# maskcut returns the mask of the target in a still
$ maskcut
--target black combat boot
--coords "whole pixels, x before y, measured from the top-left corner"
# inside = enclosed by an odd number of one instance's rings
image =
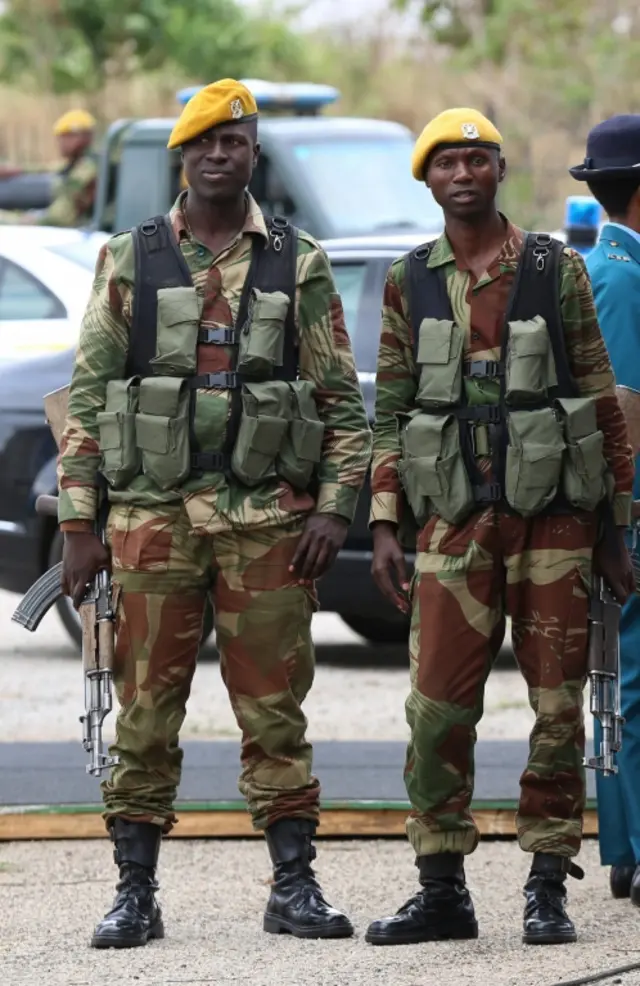
[[[565,885],[566,876],[570,875],[578,879],[583,879],[584,872],[567,857],[537,851],[534,856],[529,876],[524,889],[525,900],[523,942],[527,944],[558,944],[575,942],[577,938],[575,928],[565,911],[566,890]]]
[[[93,948],[126,948],[145,945],[151,939],[165,937],[161,912],[154,895],[158,887],[155,877],[162,831],[156,824],[131,822],[116,817],[110,829],[110,836],[115,844],[114,859],[120,870],[120,879],[117,885],[117,895],[112,908],[95,929],[91,942]]]
[[[264,917],[264,930],[271,933],[289,933],[298,938],[344,938],[353,936],[353,926],[346,916],[326,902],[310,864],[315,859],[316,851],[311,841],[316,827],[312,821],[298,818],[280,820],[269,827],[265,834],[274,869],[274,881]]]
[[[465,882],[463,854],[441,853],[416,858],[416,865],[419,870],[419,879],[422,889],[405,903],[396,915],[373,922],[368,929],[364,940],[375,945],[413,944],[427,941],[473,939],[478,938],[478,927],[471,898]]]
[[[632,883],[636,870],[636,866],[612,866],[610,872],[610,888],[613,898],[618,899],[625,899],[630,897]]]

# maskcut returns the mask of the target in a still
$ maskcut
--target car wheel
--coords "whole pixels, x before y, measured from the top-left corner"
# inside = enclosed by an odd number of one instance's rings
[[[409,620],[386,620],[359,615],[345,614],[340,614],[343,621],[355,632],[373,644],[407,644],[409,633]]]
[[[62,623],[78,651],[81,651],[82,641],[80,619],[69,597],[63,596],[56,602],[56,608]],[[55,534],[50,548],[48,564],[50,568],[62,560],[63,536],[58,529]],[[203,625],[202,645],[209,638],[213,630],[213,614],[211,606],[207,604]]]

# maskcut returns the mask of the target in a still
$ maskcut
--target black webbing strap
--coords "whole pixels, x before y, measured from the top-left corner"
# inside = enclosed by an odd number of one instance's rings
[[[133,305],[127,362],[125,373],[126,378],[134,375],[151,376],[151,360],[156,357],[157,343],[157,291],[162,288],[193,286],[193,282],[186,262],[171,230],[169,219],[165,216],[158,216],[131,229],[134,249],[135,269]]]
[[[549,333],[556,367],[557,387],[550,389],[549,400],[558,396],[569,397],[578,395],[577,385],[571,373],[566,350],[560,299],[560,266],[564,244],[545,233],[526,233],[514,292],[507,310],[506,322],[531,319],[538,315],[544,318]],[[504,325],[502,359],[504,361],[508,339],[508,326]]]
[[[549,388],[548,398],[539,406],[548,406],[558,397],[573,397],[579,394],[576,382],[571,372],[566,350],[563,321],[560,300],[560,284],[563,244],[546,233],[527,232],[525,236],[519,265],[507,309],[502,340],[501,361],[505,361],[509,335],[509,321],[529,320],[539,315],[545,320],[550,340],[556,368],[557,386]],[[498,437],[499,444],[494,453],[494,466],[499,477],[505,475],[508,438],[506,424]],[[574,512],[560,489],[555,498],[541,514]],[[505,395],[506,381],[503,376],[501,380],[500,405],[506,423],[506,408]],[[503,508],[508,512],[513,512],[505,499]],[[516,405],[510,404],[510,410],[517,410]],[[537,406],[529,404],[527,408],[532,409]]]
[[[293,381],[298,377],[299,364],[295,317],[295,309],[297,274],[298,232],[286,219],[277,216],[266,220],[270,238],[269,248],[261,253],[258,285],[262,291],[281,291],[289,297],[290,302],[285,319],[283,361],[283,366],[274,368],[274,379]]]
[[[132,230],[135,264],[135,286],[126,375],[148,376],[152,374],[151,362],[157,351],[157,293],[160,288],[191,286],[193,282],[188,267],[172,231],[168,216],[157,216]],[[268,245],[257,235],[254,240],[249,270],[243,287],[235,325],[218,328],[201,328],[198,333],[198,343],[229,346],[237,346],[240,333],[248,320],[252,288],[256,287],[265,292],[282,291],[290,297],[290,303],[285,323],[283,365],[273,372],[276,379],[295,380],[298,372],[298,354],[296,341],[295,308],[297,249],[297,230],[281,217],[266,220],[269,237]],[[237,435],[242,409],[241,391],[242,377],[236,370],[237,350],[230,371],[190,376],[189,383],[193,395],[190,405],[190,437],[192,452],[192,471],[196,474],[206,471],[228,471]],[[231,408],[224,449],[219,453],[200,452],[194,429],[196,389],[222,389],[231,391]]]
[[[442,267],[428,267],[428,260],[433,246],[431,242],[420,246],[409,254],[405,273],[414,358],[414,365],[418,367],[419,331],[422,320],[428,318],[453,321],[454,317]],[[498,484],[488,482],[478,466],[473,431],[469,423],[485,423],[490,431],[494,430],[500,415],[499,406],[481,405],[472,406],[467,404],[466,391],[463,380],[458,406],[447,408],[446,412],[455,415],[458,420],[459,435],[464,461],[473,489],[475,502],[480,506],[500,499],[501,492]],[[490,375],[497,375],[501,370],[498,364],[487,361],[466,361],[463,373],[468,376],[483,375],[480,371],[490,366],[497,368]],[[426,413],[442,414],[440,408],[429,411],[425,409]]]
[[[418,247],[409,254],[405,275],[409,306],[409,319],[413,337],[414,361],[417,367],[417,359],[419,340],[419,328],[424,318],[432,318],[442,320],[453,320],[453,313],[442,268],[429,268],[428,262],[434,243],[430,242]]]
[[[291,299],[285,322],[285,333],[283,353],[283,365],[274,369],[274,379],[296,380],[298,372],[298,354],[296,342],[295,317],[296,272],[297,262],[297,229],[280,217],[265,219],[270,239],[266,245],[256,237],[254,243],[250,268],[244,285],[235,326],[238,338],[248,320],[251,292],[254,287],[264,292],[282,291]],[[223,452],[230,460],[236,441],[242,413],[242,390],[243,376],[235,371],[236,386],[231,392],[231,406]]]

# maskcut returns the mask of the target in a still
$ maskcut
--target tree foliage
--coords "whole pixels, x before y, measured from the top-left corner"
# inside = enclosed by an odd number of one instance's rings
[[[285,25],[264,17],[251,16],[234,0],[191,0],[187,5],[170,0],[8,0],[0,17],[0,79],[6,82],[30,84],[39,89],[57,93],[83,92],[98,93],[110,76],[125,78],[139,72],[171,66],[183,70],[195,82],[230,76],[253,75],[277,65],[280,72],[298,68],[299,51],[294,38]]]

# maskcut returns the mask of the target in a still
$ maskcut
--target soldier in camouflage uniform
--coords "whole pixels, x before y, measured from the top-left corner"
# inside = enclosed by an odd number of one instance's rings
[[[71,228],[84,226],[91,222],[93,215],[97,174],[97,165],[90,152],[94,136],[95,119],[84,110],[72,110],[60,117],[54,126],[54,133],[58,141],[61,158],[65,161],[55,177],[51,204],[44,212],[35,214],[0,211],[0,223],[54,226]],[[14,177],[24,173],[20,168],[1,168],[0,179]]]
[[[317,484],[311,491],[268,471],[264,481],[247,485],[226,470],[208,469],[172,487],[154,481],[171,458],[170,444],[144,442],[141,420],[149,432],[150,413],[136,415],[137,441],[141,441],[143,471],[109,491],[108,556],[92,529],[98,502],[98,471],[113,477],[122,463],[123,447],[111,428],[121,412],[109,410],[110,394],[124,377],[137,289],[131,232],[114,236],[102,250],[79,340],[59,461],[59,522],[65,536],[63,585],[77,607],[94,572],[110,563],[117,602],[115,684],[120,704],[114,753],[121,760],[103,787],[106,820],[122,876],[114,907],[98,926],[91,942],[96,947],[130,947],[164,935],[156,895],[155,872],[161,838],[176,822],[174,807],[183,758],[178,742],[197,657],[208,595],[213,601],[222,674],[242,735],[240,791],[246,798],[255,828],[265,833],[276,876],[264,921],[265,930],[312,938],[351,936],[350,920],[326,903],[310,865],[316,854],[311,840],[319,820],[319,783],[314,775],[302,704],[315,676],[310,618],[317,607],[314,581],[330,567],[345,539],[370,460],[371,437],[342,310],[326,254],[308,234],[299,230],[292,268],[299,378],[313,393],[322,440],[318,450]],[[194,292],[165,307],[158,291],[157,359],[167,367],[181,345],[181,332],[193,330],[193,360],[197,374],[194,425],[202,455],[218,455],[230,428],[231,383],[215,383],[239,365],[238,345],[220,341],[236,322],[253,250],[272,250],[264,217],[246,190],[258,157],[256,104],[248,89],[229,79],[202,89],[183,110],[168,145],[181,148],[189,186],[172,208],[168,225],[194,285],[165,291]],[[253,459],[269,454],[264,439],[256,439],[249,450]],[[271,307],[262,326],[268,335],[279,317]],[[252,308],[242,331],[253,335]],[[172,383],[166,368],[157,382]],[[145,379],[138,386],[141,412]],[[200,386],[201,374],[209,374],[210,384]]]
[[[476,727],[482,716],[484,684],[504,639],[505,615],[511,616],[514,650],[536,717],[523,778],[517,825],[520,848],[534,856],[525,890],[524,942],[533,944],[575,941],[575,930],[564,909],[566,875],[583,876],[571,859],[579,852],[585,799],[583,693],[586,676],[588,607],[592,562],[621,601],[634,589],[622,534],[630,516],[633,464],[607,353],[600,333],[584,263],[576,252],[556,246],[560,325],[555,326],[575,385],[574,396],[553,407],[544,394],[553,387],[550,365],[551,320],[509,321],[508,343],[503,338],[512,288],[524,255],[524,233],[497,211],[494,198],[505,173],[500,134],[486,118],[471,109],[456,109],[435,118],[417,141],[413,161],[414,177],[426,183],[445,213],[445,232],[418,263],[418,274],[441,286],[453,321],[428,318],[412,325],[408,276],[411,255],[392,264],[386,281],[378,362],[372,482],[373,575],[382,591],[401,611],[411,611],[410,649],[411,689],[405,708],[411,732],[404,778],[412,809],[406,828],[419,870],[421,889],[396,915],[370,924],[366,940],[377,945],[478,936],[478,926],[465,882],[464,857],[476,850],[479,834],[471,813]],[[409,583],[400,542],[410,503],[418,523],[415,573]],[[614,519],[610,540],[598,540],[597,508],[605,501],[608,482]],[[572,506],[551,510],[561,482]],[[565,464],[578,449],[585,459],[573,474]],[[570,430],[584,413],[587,424],[579,438]],[[509,389],[519,397],[521,410],[510,410]],[[463,444],[467,419],[473,421],[469,444]],[[469,474],[476,464],[479,480],[472,490]],[[529,410],[521,395],[538,393]],[[507,466],[500,462],[504,434]]]

